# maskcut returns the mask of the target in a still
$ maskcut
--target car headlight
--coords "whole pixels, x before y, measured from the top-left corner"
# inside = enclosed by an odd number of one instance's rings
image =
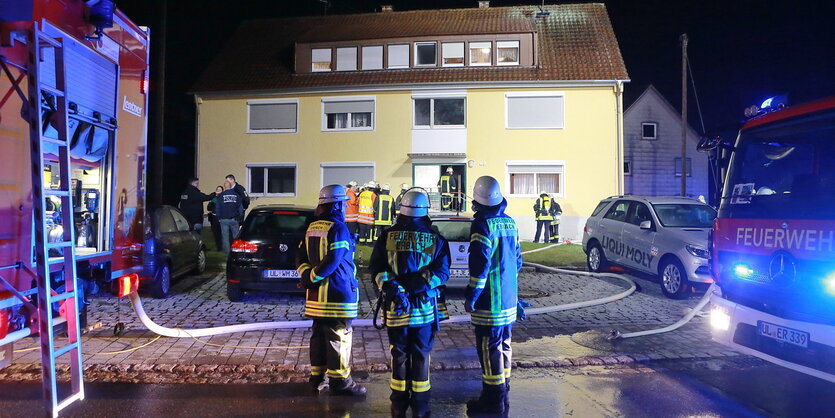
[[[710,252],[706,249],[688,244],[685,247],[688,252],[694,256],[699,258],[710,259]]]

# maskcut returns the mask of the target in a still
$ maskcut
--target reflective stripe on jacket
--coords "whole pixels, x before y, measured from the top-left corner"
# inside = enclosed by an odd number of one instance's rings
[[[320,217],[309,225],[299,253],[298,273],[303,276],[309,269],[310,279],[316,286],[306,290],[305,314],[309,317],[320,318],[353,318],[357,317],[358,301],[358,283],[356,277],[356,268],[353,261],[354,251],[354,243],[344,222],[329,214]]]
[[[446,174],[440,177],[438,184],[440,193],[445,194],[452,194],[457,192],[457,182],[454,176]]]
[[[367,190],[360,193],[358,200],[358,222],[363,224],[374,225],[374,207],[377,197],[376,193],[370,190]]]
[[[549,221],[554,219],[552,206],[553,202],[549,196],[545,195],[538,198],[534,206],[535,216],[536,214],[536,220],[541,221]]]
[[[358,218],[358,209],[359,211],[358,202],[358,197],[356,193],[352,188],[348,188],[347,193],[349,200],[346,202],[345,219],[346,222],[357,222]]]
[[[393,196],[386,194],[379,194],[375,203],[375,225],[387,226],[392,225],[392,221],[393,207],[395,202]]]
[[[449,279],[450,254],[447,241],[438,234],[432,231],[426,218],[420,218],[401,216],[396,224],[390,228],[376,243],[370,259],[370,272],[380,290],[387,281],[396,280],[404,292],[409,288],[422,288],[426,291],[408,295],[411,305],[410,311],[402,315],[396,315],[393,310],[393,303],[386,307],[387,327],[416,327],[434,323],[437,303],[438,320],[449,318],[440,287]]]
[[[507,203],[505,199],[499,205],[479,209],[475,214],[471,229],[471,241],[469,251],[469,267],[471,278],[466,290],[468,298],[474,300],[475,312],[471,313],[471,320],[474,325],[499,326],[510,324],[516,321],[517,299],[517,275],[522,266],[522,260],[517,227],[513,219],[504,213]]]

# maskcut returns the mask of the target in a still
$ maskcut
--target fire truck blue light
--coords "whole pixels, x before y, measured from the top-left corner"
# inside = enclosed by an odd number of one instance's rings
[[[835,296],[835,273],[831,273],[830,275],[826,277],[823,281],[824,289],[829,295],[834,296]]]
[[[760,106],[761,109],[765,109],[771,106],[773,101],[775,97],[770,97],[763,101],[761,105]]]
[[[736,264],[733,269],[734,274],[739,278],[747,279],[753,276],[754,271],[751,267],[746,264]]]

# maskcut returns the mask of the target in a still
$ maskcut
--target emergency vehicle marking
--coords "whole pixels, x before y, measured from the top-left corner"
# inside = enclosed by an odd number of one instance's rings
[[[624,243],[603,235],[601,244],[604,248],[613,253],[623,257],[643,266],[649,268],[655,256],[628,245]]]
[[[736,245],[740,245],[746,247],[754,247],[816,251],[820,252],[825,251],[832,252],[835,244],[835,231],[831,230],[802,229],[760,228],[746,227],[744,228],[736,228]]]

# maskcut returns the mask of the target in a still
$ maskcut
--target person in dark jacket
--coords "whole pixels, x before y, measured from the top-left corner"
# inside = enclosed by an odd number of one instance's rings
[[[541,191],[539,197],[536,201],[533,207],[537,224],[534,242],[539,242],[539,238],[542,231],[544,230],[543,242],[548,244],[551,240],[550,235],[551,227],[551,223],[554,219],[553,200],[545,191]]]
[[[224,187],[220,185],[215,188],[215,197],[212,198],[207,205],[208,217],[211,227],[212,233],[217,251],[222,251],[222,238],[219,220],[217,216],[217,196],[224,191]]]
[[[190,178],[187,186],[181,195],[179,203],[179,208],[189,223],[192,230],[198,231],[202,229],[203,219],[203,203],[209,201],[215,197],[215,193],[209,194],[202,193],[199,189],[199,179],[195,177]]]
[[[234,174],[228,174],[225,179],[230,184],[230,188],[236,192],[240,196],[243,209],[241,214],[238,219],[240,225],[243,221],[244,214],[246,210],[250,206],[251,200],[244,186],[237,183]]]
[[[332,395],[360,396],[366,395],[366,388],[354,382],[351,376],[350,361],[352,341],[352,320],[357,317],[359,295],[354,260],[355,243],[344,221],[345,203],[349,198],[344,187],[340,185],[329,185],[321,189],[314,220],[308,227],[298,253],[297,270],[300,276],[300,287],[306,288],[305,315],[313,319],[309,348],[311,366],[309,382],[314,389],[322,388],[327,384]]]
[[[371,274],[385,298],[385,317],[392,358],[391,393],[391,413],[393,417],[406,417],[407,408],[412,407],[412,417],[428,417],[430,413],[429,403],[431,388],[429,379],[430,355],[436,333],[439,329],[439,324],[447,309],[441,308],[443,287],[449,276],[450,255],[447,241],[436,232],[432,231],[428,217],[429,199],[425,194],[417,191],[410,191],[404,195],[396,224],[385,230],[376,243],[370,260]]]
[[[509,380],[511,371],[511,329],[517,314],[517,275],[522,266],[522,259],[517,227],[513,219],[504,213],[507,203],[501,193],[498,181],[490,176],[482,176],[475,182],[473,207],[475,211],[474,219],[471,225],[471,241],[469,249],[469,267],[471,278],[466,290],[465,310],[471,314],[471,321],[475,328],[476,348],[482,368],[482,389],[480,397],[467,403],[468,414],[501,414],[506,412],[508,405]]]
[[[216,206],[216,211],[221,230],[222,249],[225,254],[229,254],[232,242],[237,236],[240,227],[238,219],[242,216],[244,210],[242,204],[242,199],[239,194],[235,192],[228,180],[225,184],[226,190],[218,195],[218,202]]]

